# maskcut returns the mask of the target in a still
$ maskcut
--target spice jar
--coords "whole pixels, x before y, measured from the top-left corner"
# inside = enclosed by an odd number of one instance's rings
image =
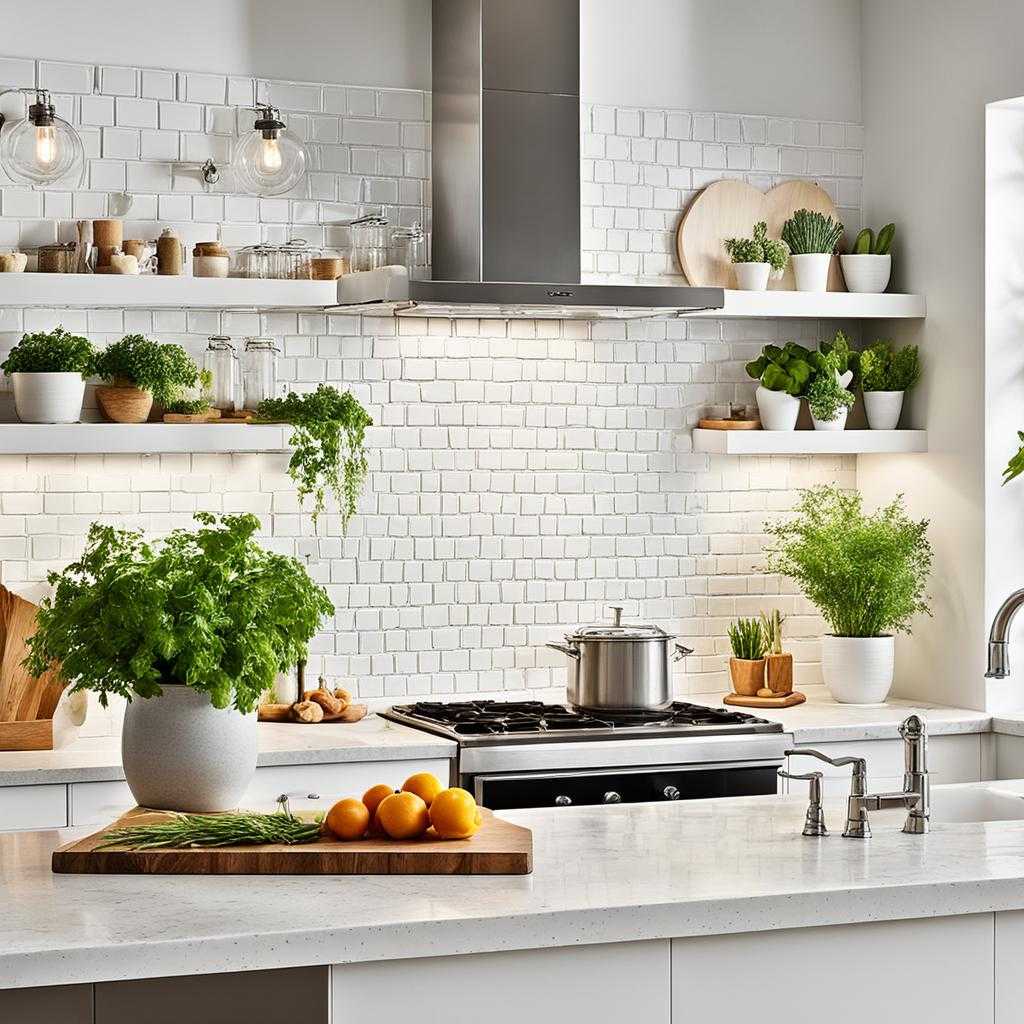
[[[210,336],[208,348],[204,356],[204,368],[210,372],[212,380],[210,389],[212,406],[224,412],[234,412],[237,408],[237,402],[239,387],[238,359],[230,338],[226,336]]]
[[[242,359],[243,406],[246,410],[255,411],[263,400],[277,397],[277,357],[280,352],[273,339],[252,337],[246,339]]]
[[[194,277],[203,277],[226,278],[228,275],[230,259],[228,251],[218,242],[204,242],[195,244],[192,255],[192,268]]]
[[[425,233],[417,221],[412,227],[397,227],[393,229],[390,239],[390,264],[406,267],[409,279],[413,280],[426,279],[428,260]]]
[[[38,250],[37,270],[41,273],[73,273],[75,268],[75,257],[76,243],[71,242],[40,246]]]
[[[165,228],[157,241],[157,274],[167,276],[176,276],[181,275],[184,261],[184,246],[181,240],[176,236],[170,228]]]

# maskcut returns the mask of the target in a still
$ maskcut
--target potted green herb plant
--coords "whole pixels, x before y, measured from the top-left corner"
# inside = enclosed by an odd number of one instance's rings
[[[729,663],[730,674],[734,693],[744,696],[755,696],[764,684],[766,642],[759,621],[755,619],[745,619],[741,618],[734,621],[729,627],[728,632],[732,653]]]
[[[95,350],[86,338],[73,335],[59,326],[52,331],[24,335],[0,367],[12,380],[16,412],[20,420],[27,423],[74,423],[80,420],[85,388],[85,379],[93,373],[95,362]]]
[[[266,422],[285,422],[295,427],[290,442],[294,449],[289,464],[289,475],[297,482],[300,502],[313,495],[312,519],[315,524],[325,507],[326,492],[331,490],[337,501],[344,531],[355,510],[368,469],[364,444],[365,430],[374,423],[359,401],[349,392],[341,393],[331,386],[320,385],[313,393],[300,395],[292,391],[284,399],[266,399],[258,406],[257,419]]]
[[[822,669],[824,681],[837,702],[870,705],[884,701],[892,685],[894,662],[894,633],[909,632],[913,615],[930,612],[926,589],[931,570],[932,552],[927,536],[928,520],[914,521],[907,515],[901,496],[873,513],[865,514],[859,492],[846,493],[827,485],[803,491],[793,518],[765,525],[771,540],[766,569],[792,579],[823,615],[831,631],[822,638]]]
[[[788,261],[789,252],[785,242],[767,239],[767,222],[761,221],[754,225],[752,238],[730,238],[724,240],[724,245],[733,265],[738,289],[760,291],[765,290],[770,276],[776,277],[781,275]]]
[[[864,228],[856,237],[852,253],[840,255],[840,260],[847,288],[852,293],[883,293],[888,285],[891,274],[891,248],[895,233],[895,224],[889,223],[879,230],[877,235],[869,228]]]
[[[860,354],[861,383],[868,425],[871,429],[890,430],[897,428],[902,410],[905,393],[916,385],[920,378],[920,366],[917,345],[909,345],[895,351],[887,341],[878,341]]]
[[[122,735],[122,760],[126,779],[139,806],[202,813],[233,808],[250,782],[256,767],[256,707],[261,693],[273,684],[277,673],[306,658],[307,642],[334,608],[323,588],[316,586],[298,560],[267,551],[252,540],[260,524],[253,514],[217,517],[200,512],[196,530],[179,529],[153,544],[139,532],[92,524],[82,558],[48,577],[55,594],[41,605],[26,667],[36,676],[55,663],[73,691],[93,690],[105,706],[111,693],[128,699]]]
[[[832,256],[843,234],[843,224],[816,211],[802,209],[797,211],[784,223],[781,234],[782,239],[789,247],[797,291],[822,292],[827,290]]]
[[[793,691],[793,657],[791,653],[784,652],[782,646],[782,626],[783,618],[779,609],[773,609],[769,614],[761,613],[760,618],[761,630],[765,640],[765,687],[774,696],[785,696]]]
[[[794,342],[789,342],[783,347],[766,345],[757,359],[747,364],[745,368],[747,375],[760,382],[755,393],[763,429],[794,431],[800,408],[800,401],[814,372],[811,360],[813,355],[808,349]]]
[[[121,423],[141,423],[148,418],[154,401],[166,407],[181,398],[185,389],[195,386],[199,380],[199,371],[195,363],[179,345],[158,343],[137,334],[124,337],[100,352],[96,362],[96,373],[109,386],[97,387],[96,392],[101,409],[108,419]]]

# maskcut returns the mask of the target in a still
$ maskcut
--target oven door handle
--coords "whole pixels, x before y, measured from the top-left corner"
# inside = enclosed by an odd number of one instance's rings
[[[548,642],[545,646],[560,652],[577,661],[580,659],[580,653],[578,649],[554,642]]]

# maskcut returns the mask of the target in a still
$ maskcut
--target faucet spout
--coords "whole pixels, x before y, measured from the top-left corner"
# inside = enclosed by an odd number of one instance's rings
[[[991,626],[988,644],[988,661],[986,677],[1002,679],[1010,676],[1008,634],[1012,622],[1018,610],[1024,602],[1024,587],[1010,594],[997,611]]]

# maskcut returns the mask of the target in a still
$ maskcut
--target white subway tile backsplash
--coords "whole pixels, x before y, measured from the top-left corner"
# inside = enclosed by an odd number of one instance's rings
[[[197,104],[191,104],[175,102],[159,102],[159,126],[163,129],[181,131],[201,131],[203,123],[203,107]]]
[[[133,160],[138,158],[140,154],[140,133],[136,129],[104,127],[101,135],[102,141],[101,150],[104,158]]]
[[[156,128],[158,123],[158,102],[150,99],[121,98],[117,99],[115,105],[115,120],[118,125],[139,128]]]
[[[139,72],[132,68],[102,66],[99,70],[99,91],[105,95],[125,96],[132,97],[138,95],[138,84]]]
[[[397,122],[387,122],[346,118],[342,122],[342,141],[351,145],[384,146],[398,146],[402,144],[401,127]]]
[[[178,73],[177,99],[191,103],[222,104],[226,102],[227,80],[225,76],[192,72]]]
[[[86,125],[107,126],[114,124],[114,99],[106,96],[89,95],[80,97],[80,115],[82,124]]]
[[[40,61],[38,68],[38,85],[52,92],[92,94],[95,83],[95,66],[90,64],[44,61]]]

